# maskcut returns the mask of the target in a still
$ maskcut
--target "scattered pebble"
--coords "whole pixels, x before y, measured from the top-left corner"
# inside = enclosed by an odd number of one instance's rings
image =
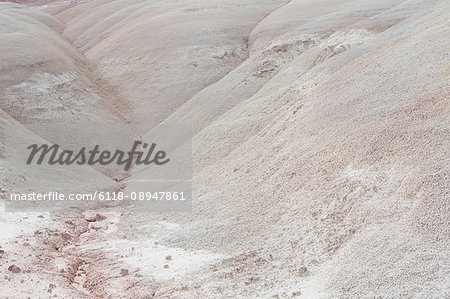
[[[97,230],[97,231],[106,230],[108,227],[106,223],[102,222],[92,222],[90,225],[91,228]]]
[[[169,268],[169,265],[165,264],[167,265],[164,265],[165,270],[166,269]]]
[[[103,215],[99,214],[96,214],[95,219],[96,217],[96,221],[102,221],[106,219],[107,219],[107,217]]]
[[[125,276],[129,274],[129,270],[127,269],[122,268],[120,271],[120,274],[123,276]]]
[[[297,291],[292,293],[292,297],[294,297],[301,296],[302,292],[301,291]]]
[[[172,256],[170,255],[169,255],[164,258],[168,261],[172,260]]]
[[[301,267],[298,271],[298,275],[300,276],[304,276],[307,272],[308,271],[306,267],[305,266]]]
[[[18,266],[13,264],[14,265],[10,265],[8,268],[9,271],[13,273],[20,273],[21,271],[21,270]]]
[[[96,220],[96,216],[87,216],[85,217],[86,221],[91,222],[95,222]]]

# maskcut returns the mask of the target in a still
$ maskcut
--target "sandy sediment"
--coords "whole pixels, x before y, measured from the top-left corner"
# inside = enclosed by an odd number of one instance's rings
[[[449,43],[449,4],[445,1],[328,1],[140,1],[28,1],[25,5],[0,2],[0,131],[14,126],[18,140],[35,140],[39,138],[26,124],[30,122],[51,123],[70,120],[81,123],[126,122],[189,123],[193,129],[193,213],[144,214],[130,210],[70,211],[51,213],[1,213],[1,292],[15,298],[56,296],[66,298],[223,298],[274,297],[282,298],[449,297],[449,148]],[[1,157],[0,166],[4,177],[13,178],[14,185],[31,187],[19,162]],[[89,175],[99,184],[91,188],[119,188],[116,180],[92,169],[67,174],[77,182]],[[49,171],[39,175],[55,179],[58,173]],[[146,177],[148,169],[130,176]],[[11,145],[1,140],[2,153]],[[2,193],[10,182],[2,178]],[[105,216],[91,222],[96,212]]]

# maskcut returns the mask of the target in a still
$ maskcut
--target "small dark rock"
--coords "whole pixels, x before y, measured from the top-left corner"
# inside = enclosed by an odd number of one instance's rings
[[[304,276],[307,272],[308,271],[306,267],[305,266],[301,267],[298,271],[298,275],[300,276]]]
[[[65,240],[69,240],[71,237],[71,236],[70,232],[67,231],[63,233],[62,236]]]
[[[95,222],[96,220],[96,216],[87,216],[85,217],[86,221],[91,222]]]
[[[13,273],[20,273],[21,271],[21,269],[17,266],[13,264],[14,265],[10,265],[8,268],[9,271]]]
[[[96,221],[102,221],[107,219],[107,217],[103,215],[99,214],[96,214],[95,218],[96,216]]]

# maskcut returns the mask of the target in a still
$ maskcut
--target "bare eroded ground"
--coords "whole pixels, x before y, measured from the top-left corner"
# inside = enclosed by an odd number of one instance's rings
[[[194,197],[192,213],[147,214],[131,211],[100,211],[107,218],[88,223],[87,219],[98,211],[83,212],[72,210],[55,213],[0,213],[1,296],[5,298],[253,298],[357,298],[366,297],[411,298],[450,298],[449,234],[450,164],[449,114],[450,72],[450,6],[448,1],[430,0],[356,0],[226,1],[196,0],[162,1],[155,0],[37,1],[0,2],[0,131],[14,124],[19,139],[32,140],[37,137],[24,125],[31,122],[52,123],[75,121],[80,123],[129,122],[189,123],[193,125]],[[13,182],[2,179],[1,192],[10,184],[32,186],[19,164],[0,157],[2,177],[14,178]],[[117,188],[113,179],[88,169],[69,174],[75,185],[82,178],[91,177],[102,183],[94,188]],[[0,139],[2,152],[9,145]],[[42,173],[50,180],[56,173]]]

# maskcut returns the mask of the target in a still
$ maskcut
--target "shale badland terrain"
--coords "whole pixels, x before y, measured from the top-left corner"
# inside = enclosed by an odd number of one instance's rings
[[[450,106],[450,2],[443,0],[73,0],[61,1],[27,0],[0,3],[0,133],[12,126],[17,140],[36,140],[36,134],[28,124],[88,123],[185,123],[193,127],[193,200],[191,212],[169,213],[64,210],[57,212],[0,212],[0,297],[5,298],[264,298],[450,298]],[[3,153],[15,146],[0,138],[1,192],[6,193],[10,185],[34,188],[21,161],[6,158]],[[88,167],[63,173],[75,190],[79,181],[92,178],[94,189],[118,187],[119,182]],[[35,174],[55,181],[62,173],[36,170]],[[120,188],[127,190],[127,178],[120,179]],[[130,176],[145,176],[145,171]]]

